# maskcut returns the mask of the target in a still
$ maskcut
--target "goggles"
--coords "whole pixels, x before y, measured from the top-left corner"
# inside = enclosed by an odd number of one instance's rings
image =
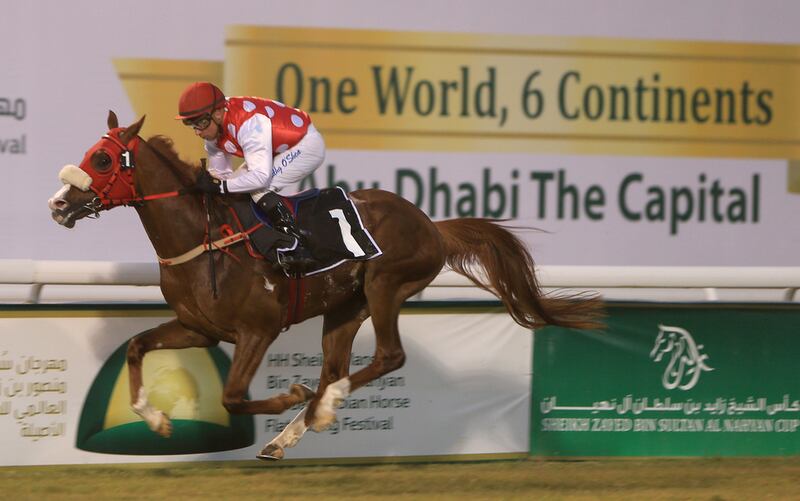
[[[210,124],[212,119],[210,114],[205,114],[198,117],[189,119],[183,119],[182,121],[184,125],[192,127],[194,130],[201,131],[205,130]]]

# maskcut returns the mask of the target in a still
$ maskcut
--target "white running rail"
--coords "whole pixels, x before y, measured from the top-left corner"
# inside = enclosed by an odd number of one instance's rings
[[[659,267],[643,266],[543,266],[536,269],[543,288],[606,289],[703,289],[708,300],[717,300],[717,289],[764,289],[783,290],[783,301],[793,301],[800,284],[800,267],[710,267],[676,266]],[[88,286],[157,286],[159,282],[159,267],[157,263],[92,261],[0,260],[0,285],[29,286],[26,303],[39,303],[43,287],[51,285]],[[473,284],[466,278],[451,271],[445,271],[431,284],[431,288],[474,288]]]

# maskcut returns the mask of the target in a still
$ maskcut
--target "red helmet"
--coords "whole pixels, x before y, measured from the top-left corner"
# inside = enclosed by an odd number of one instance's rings
[[[225,97],[221,90],[213,84],[208,82],[195,82],[187,87],[182,93],[179,100],[179,112],[174,119],[189,119],[198,117],[207,113],[211,113],[215,110],[224,106],[225,101]]]

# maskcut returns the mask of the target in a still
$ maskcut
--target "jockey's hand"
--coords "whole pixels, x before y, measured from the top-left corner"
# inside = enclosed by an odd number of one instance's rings
[[[189,188],[190,191],[195,193],[200,192],[212,194],[219,194],[225,192],[223,182],[214,177],[204,169],[199,175],[194,185]]]

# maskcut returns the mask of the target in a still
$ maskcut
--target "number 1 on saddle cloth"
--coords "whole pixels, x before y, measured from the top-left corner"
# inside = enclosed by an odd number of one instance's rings
[[[240,202],[232,203],[246,230],[261,221],[265,226],[249,235],[252,245],[270,261],[281,265],[290,276],[298,275],[307,276],[329,270],[348,260],[367,260],[380,256],[382,252],[363,224],[352,202],[340,187],[320,190],[311,189],[284,200],[294,208],[294,215],[286,205],[281,208],[295,217],[297,233],[312,258],[308,265],[296,266],[288,259],[296,249],[298,239],[283,230],[279,219],[273,226],[274,219],[260,212],[257,204]]]

